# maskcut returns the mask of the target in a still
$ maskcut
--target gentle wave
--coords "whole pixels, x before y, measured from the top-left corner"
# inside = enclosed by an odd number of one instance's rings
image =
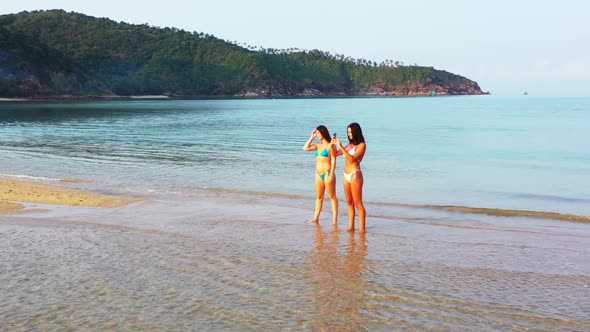
[[[494,216],[509,217],[528,217],[579,222],[590,223],[590,216],[570,214],[548,211],[518,210],[513,209],[491,208],[466,206],[444,205],[418,204],[411,204],[392,202],[388,203],[382,202],[365,201],[365,205],[387,206],[420,209],[432,209],[463,213],[478,214],[482,214]],[[268,192],[263,192],[248,190],[229,189],[225,188],[209,188],[205,187],[201,189],[229,193],[233,193],[257,196],[299,199],[308,199],[312,197],[303,195]]]
[[[0,173],[0,177],[9,178],[27,179],[31,180],[46,181],[61,181],[61,179],[45,177],[41,176],[35,176],[20,174],[10,174]]]
[[[367,204],[412,208],[420,208],[442,210],[463,213],[482,214],[494,216],[509,217],[531,217],[545,219],[549,219],[570,221],[590,223],[590,216],[569,214],[547,211],[517,210],[513,209],[491,208],[465,206],[443,205],[432,205],[426,204],[422,205],[418,204],[391,203],[377,202],[370,202]]]
[[[474,207],[462,206],[447,206],[425,205],[426,208],[439,209],[450,211],[458,212],[482,214],[507,217],[530,217],[546,219],[550,219],[570,221],[590,223],[590,216],[567,214],[555,212],[545,211],[518,210]]]
[[[560,202],[579,203],[590,204],[590,199],[584,198],[568,197],[564,196],[550,195],[530,194],[526,193],[520,194],[511,194],[507,193],[506,195],[510,195],[511,197],[518,198],[531,199],[529,198],[537,199],[550,200]]]
[[[54,178],[39,176],[35,176],[20,174],[10,174],[0,173],[0,177],[5,178],[9,178],[24,179],[36,181],[60,182],[69,183],[89,183],[93,182],[92,180],[72,178]]]
[[[249,190],[232,189],[215,187],[204,187],[201,189],[217,192],[227,193],[240,194],[255,196],[282,198],[301,199],[306,199],[311,197],[305,195],[291,194],[283,193],[269,192],[265,192]]]

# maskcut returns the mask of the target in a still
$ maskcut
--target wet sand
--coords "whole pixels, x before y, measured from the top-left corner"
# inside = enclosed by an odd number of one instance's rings
[[[0,214],[9,214],[18,213],[22,212],[24,208],[22,204],[10,202],[0,201]]]
[[[110,208],[123,206],[138,201],[139,199],[131,197],[101,195],[84,190],[40,183],[0,179],[0,214],[22,212],[23,205],[15,202],[32,203],[56,205],[95,207],[105,207]],[[66,179],[63,182],[73,183],[80,182],[73,179]]]
[[[590,284],[590,269],[587,258],[590,253],[590,229],[589,224],[519,217],[493,217],[485,215],[368,204],[367,235],[346,232],[346,215],[340,215],[340,227],[332,227],[329,209],[324,208],[319,225],[304,222],[313,211],[313,198],[273,196],[205,190],[188,194],[152,194],[150,202],[101,209],[72,205],[89,192],[74,191],[68,205],[49,205],[46,212],[0,216],[0,330],[150,330],[154,331],[209,330],[370,331],[410,330],[501,331],[581,331],[590,329],[588,288]],[[24,193],[41,192],[39,185],[19,182],[15,186]],[[2,192],[7,184],[0,181]]]

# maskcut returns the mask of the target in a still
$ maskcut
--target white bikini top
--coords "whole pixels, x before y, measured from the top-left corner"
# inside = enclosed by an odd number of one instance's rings
[[[348,149],[348,153],[351,155],[354,155],[355,151],[355,146],[353,146],[353,148],[349,150]]]

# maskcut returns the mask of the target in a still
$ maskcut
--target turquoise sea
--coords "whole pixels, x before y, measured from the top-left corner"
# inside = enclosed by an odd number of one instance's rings
[[[457,331],[590,330],[590,223],[583,221],[590,211],[590,98],[563,98],[466,96],[458,97],[187,100],[137,100],[61,102],[0,102],[0,178],[47,183],[145,199],[141,202],[114,209],[24,204],[32,212],[16,215],[0,215],[0,330],[273,331],[343,331],[442,330]],[[367,211],[367,235],[344,231],[347,219],[341,180],[337,181],[341,227],[332,227],[329,200],[325,201],[319,225],[303,222],[313,216],[315,159],[301,148],[316,125],[323,124],[344,139],[349,122],[361,123],[368,148],[362,166],[365,179],[364,198]],[[523,210],[522,216],[502,217],[504,210]],[[525,211],[554,212],[564,216],[533,214]],[[579,215],[582,222],[570,220],[567,215]],[[341,174],[344,162],[340,158],[336,171]]]
[[[480,97],[218,100],[115,101],[68,103],[36,103],[0,104],[0,173],[55,179],[71,177],[95,180],[96,185],[142,192],[154,191],[163,192],[189,191],[203,187],[293,195],[313,196],[314,157],[301,149],[311,130],[321,123],[344,138],[347,124],[354,121],[361,123],[368,145],[368,152],[362,166],[366,177],[365,198],[368,202],[462,206],[543,211],[590,215],[590,99],[532,98],[527,96],[518,98]]]

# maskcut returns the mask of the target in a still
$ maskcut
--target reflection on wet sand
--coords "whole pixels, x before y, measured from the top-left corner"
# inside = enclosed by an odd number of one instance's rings
[[[367,248],[365,234],[341,233],[337,227],[332,228],[327,234],[318,223],[315,230],[315,247],[309,256],[312,263],[312,279],[311,298],[316,310],[315,319],[312,328],[319,330],[355,330],[362,329],[363,317],[362,311],[367,299],[367,284],[363,277],[366,267],[366,256]],[[341,246],[340,241],[341,236],[347,242]]]
[[[264,201],[266,206],[247,195],[243,201],[225,198],[220,205],[217,198],[177,199],[172,202],[155,200],[153,204],[131,205],[112,210],[102,209],[66,208],[52,212],[55,217],[14,215],[0,217],[0,331],[64,330],[243,331],[525,331],[590,331],[588,290],[590,282],[587,260],[589,232],[587,224],[577,223],[558,228],[532,222],[516,226],[486,219],[478,220],[421,219],[420,223],[374,218],[369,234],[348,233],[341,229],[300,223],[298,218],[268,222],[268,210],[288,216],[299,211]],[[462,225],[468,227],[440,227],[439,222]],[[299,216],[309,212],[303,208]]]

